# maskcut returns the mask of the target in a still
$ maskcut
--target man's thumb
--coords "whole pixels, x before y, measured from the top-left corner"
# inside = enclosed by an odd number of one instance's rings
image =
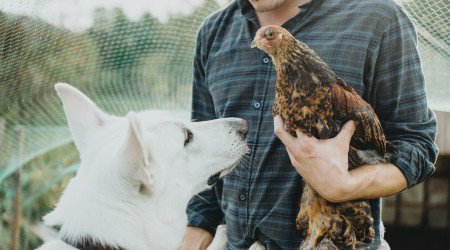
[[[350,120],[343,125],[338,135],[337,136],[338,140],[345,142],[346,146],[350,144],[350,141],[354,133],[356,128],[355,126],[355,122],[352,120]]]

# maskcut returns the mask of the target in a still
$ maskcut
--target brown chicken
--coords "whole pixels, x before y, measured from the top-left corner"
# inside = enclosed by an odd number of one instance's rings
[[[276,93],[273,109],[273,115],[279,114],[284,121],[287,129],[294,136],[297,129],[308,135],[321,139],[327,139],[332,138],[338,134],[342,124],[350,120],[355,120],[356,129],[350,143],[349,158],[349,170],[364,164],[373,164],[387,161],[389,156],[386,152],[386,140],[380,123],[375,113],[369,104],[362,99],[358,94],[332,71],[326,63],[322,61],[316,53],[305,44],[297,40],[286,30],[278,26],[266,26],[259,29],[251,46],[257,47],[271,56],[277,72]],[[299,249],[357,249],[364,248],[367,243],[373,241],[374,231],[371,227],[373,220],[370,215],[370,204],[366,201],[355,201],[339,203],[332,203],[325,200],[305,182],[301,200],[299,213],[297,217],[297,228],[301,230],[303,242]]]

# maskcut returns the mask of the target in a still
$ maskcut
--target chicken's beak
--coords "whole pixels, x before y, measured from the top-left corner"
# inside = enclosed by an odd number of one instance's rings
[[[255,40],[252,41],[251,48],[253,48],[257,47],[262,44],[260,40],[255,39]]]

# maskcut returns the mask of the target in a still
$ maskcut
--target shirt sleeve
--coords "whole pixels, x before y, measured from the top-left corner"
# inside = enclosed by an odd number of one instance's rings
[[[390,161],[400,169],[406,178],[409,188],[427,179],[434,171],[434,164],[436,160],[438,151],[434,142],[437,128],[435,115],[428,107],[427,103],[424,78],[417,48],[417,34],[411,21],[399,6],[392,20],[389,20],[379,42],[380,46],[373,61],[373,92],[372,96],[376,111],[382,124],[387,139],[395,148]]]
[[[216,231],[218,225],[222,224],[224,216],[217,198],[223,187],[222,180],[219,180],[210,188],[198,194],[194,195],[189,202],[186,211],[188,217],[188,221],[187,226],[193,226],[198,227],[204,229],[214,235]]]
[[[199,121],[210,120],[217,118],[215,112],[214,105],[208,86],[206,79],[206,73],[205,66],[207,59],[206,55],[208,50],[207,47],[205,25],[203,25],[200,30],[197,39],[194,57],[193,81],[192,94],[191,118],[195,121]]]
[[[220,180],[210,188],[198,194],[194,195],[188,203],[186,211],[188,219],[188,226],[193,226],[202,228],[214,235],[217,227],[223,221],[223,214],[221,210],[219,202],[217,198],[222,189],[221,180]],[[205,70],[204,63],[206,60],[205,53],[206,49],[203,47],[206,43],[204,42],[205,36],[204,28],[202,28],[199,33],[196,46],[194,61],[193,86],[192,103],[192,110],[191,117],[193,121],[202,121],[214,119],[216,118],[213,101],[208,89],[205,77]]]

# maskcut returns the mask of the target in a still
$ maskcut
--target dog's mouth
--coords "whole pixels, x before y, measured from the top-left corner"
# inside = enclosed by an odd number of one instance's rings
[[[207,185],[210,186],[214,185],[218,180],[233,170],[239,163],[242,158],[242,157],[238,159],[229,167],[226,168],[210,176],[207,181]],[[245,148],[245,154],[249,152],[250,149],[247,145]],[[242,134],[244,138],[245,138],[245,134]]]
[[[220,171],[210,176],[207,181],[207,185],[211,186],[215,184],[219,179],[222,171]]]
[[[233,170],[237,165],[240,161],[240,159],[236,161],[236,163],[231,166],[220,171],[210,176],[207,181],[207,185],[211,186],[215,184],[218,180]]]
[[[208,178],[207,184],[210,186],[214,185],[218,180],[230,172],[235,167],[233,166],[220,171],[212,175]]]

